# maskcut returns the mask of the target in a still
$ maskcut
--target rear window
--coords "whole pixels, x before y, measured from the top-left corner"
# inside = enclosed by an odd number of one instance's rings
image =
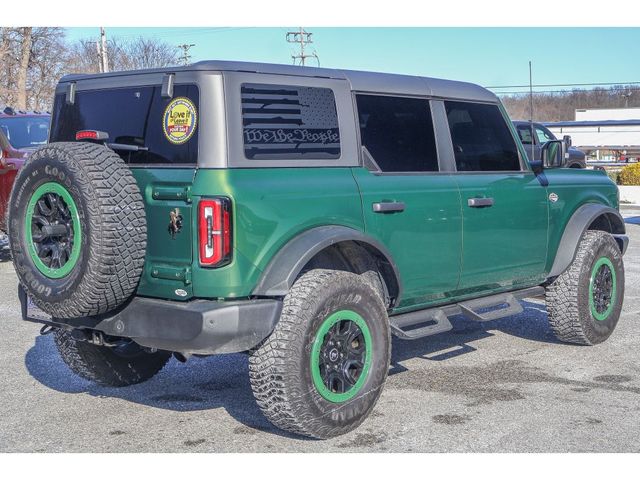
[[[338,159],[340,155],[340,136],[335,98],[332,89],[326,88],[263,84],[243,84],[241,88],[244,149],[246,158],[253,160],[268,159]]]
[[[51,141],[74,141],[76,133],[81,130],[97,130],[107,132],[109,136],[108,142],[143,147],[143,151],[114,150],[129,164],[164,164],[173,165],[196,164],[198,151],[198,129],[199,91],[196,85],[175,85],[173,98],[162,98],[160,85],[117,89],[77,91],[75,95],[75,103],[71,105],[66,103],[64,94],[56,96],[52,122]],[[173,119],[168,125],[168,118],[177,115],[185,115],[189,115],[187,127],[175,127]],[[167,130],[169,124],[171,131]]]

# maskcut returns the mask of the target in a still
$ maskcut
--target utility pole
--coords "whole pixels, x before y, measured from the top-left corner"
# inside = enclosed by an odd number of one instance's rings
[[[534,122],[533,92],[532,71],[532,63],[533,62],[529,61],[529,87],[530,93],[529,91],[530,99],[530,120],[531,142],[531,154],[530,161],[533,161],[535,159],[534,152],[535,154],[534,145],[535,144],[534,137],[534,133],[535,134],[533,122]]]
[[[100,71],[104,73],[108,72],[109,70],[107,52],[107,46],[106,33],[104,27],[100,27],[100,40],[98,48],[100,60]]]
[[[622,93],[621,96],[625,98],[625,108],[628,108],[629,103],[629,99],[631,96],[633,92],[629,91],[625,92],[627,93]]]
[[[189,49],[195,46],[195,44],[181,44],[176,47],[183,50],[182,58],[182,62],[185,66],[189,65],[191,57],[192,56],[188,54]]]
[[[307,58],[315,58],[316,62],[320,66],[319,58],[314,50],[311,54],[305,53],[305,46],[313,43],[312,33],[306,31],[303,27],[299,27],[299,30],[295,31],[290,31],[286,33],[286,41],[289,43],[294,43],[299,44],[300,49],[299,54],[293,54],[291,55],[294,65],[299,62],[299,65],[305,66]]]

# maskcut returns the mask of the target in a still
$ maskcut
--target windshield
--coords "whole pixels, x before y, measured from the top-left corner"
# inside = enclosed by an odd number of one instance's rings
[[[36,147],[47,143],[49,132],[49,117],[45,116],[36,117],[20,116],[14,117],[0,117],[0,129],[7,138],[12,146],[17,149]]]

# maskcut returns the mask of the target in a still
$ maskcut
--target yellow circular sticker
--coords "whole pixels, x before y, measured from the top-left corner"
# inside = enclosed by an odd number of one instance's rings
[[[197,126],[197,113],[195,105],[190,99],[183,97],[178,97],[171,101],[165,110],[163,118],[163,130],[166,138],[173,144],[183,144],[191,138]]]

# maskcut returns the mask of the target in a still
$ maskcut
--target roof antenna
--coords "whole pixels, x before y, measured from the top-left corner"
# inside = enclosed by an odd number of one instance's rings
[[[530,143],[531,147],[531,152],[530,161],[535,161],[534,154],[534,129],[533,120],[534,116],[533,103],[533,96],[532,73],[532,63],[533,62],[529,61],[529,70],[530,102],[530,119],[531,141]]]

